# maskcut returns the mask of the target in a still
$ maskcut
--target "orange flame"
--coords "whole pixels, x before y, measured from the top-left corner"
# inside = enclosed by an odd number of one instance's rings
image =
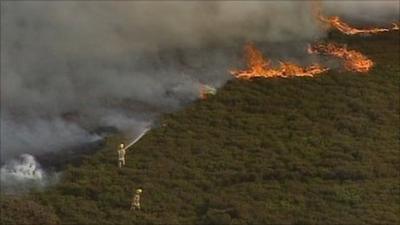
[[[215,90],[217,89],[208,85],[202,84],[200,86],[199,94],[199,98],[203,100],[207,99],[209,95],[215,95],[217,90]]]
[[[277,77],[312,76],[322,73],[330,69],[317,64],[306,67],[304,67],[288,62],[280,62],[280,66],[277,68],[273,68],[270,61],[266,58],[263,55],[253,44],[250,43],[245,46],[245,55],[247,62],[247,69],[241,70],[233,70],[229,72],[237,78],[246,79],[251,79],[257,77],[269,78],[272,77]],[[329,55],[340,58],[344,60],[344,66],[347,70],[357,72],[367,72],[374,66],[374,62],[361,53],[354,50],[348,50],[346,46],[342,46],[332,43],[327,44],[317,44],[313,46],[309,46],[308,52],[311,53]],[[393,27],[391,29],[385,28],[378,28],[360,29],[352,27],[337,16],[330,17],[328,18],[323,15],[321,1],[313,1],[311,6],[315,17],[320,21],[322,26],[326,28],[332,27],[337,29],[346,35],[369,34],[374,34],[384,32],[399,30],[399,23],[393,23]]]
[[[315,17],[320,21],[329,26],[334,28],[347,35],[368,34],[375,34],[384,32],[395,31],[399,30],[399,25],[396,23],[392,23],[393,27],[391,28],[375,28],[377,27],[362,29],[354,28],[342,20],[340,17],[336,16],[328,17],[328,18],[323,15],[322,10],[322,2],[320,1],[313,1],[311,4],[312,11]]]
[[[262,54],[252,43],[247,43],[244,48],[247,65],[248,69],[242,70],[233,70],[229,72],[237,78],[246,79],[251,79],[257,77],[269,78],[274,77],[281,77],[306,76],[313,76],[324,72],[328,70],[328,69],[316,64],[306,67],[302,67],[298,65],[288,62],[280,62],[280,68],[272,68],[271,63],[268,59],[265,58]]]
[[[320,43],[312,46],[309,46],[308,51],[311,55],[312,53],[319,54],[335,56],[344,60],[344,66],[347,70],[357,72],[368,72],[374,65],[373,61],[369,59],[361,53],[354,50],[348,50],[346,46],[342,46],[338,44],[332,43],[324,44]]]
[[[376,28],[360,29],[351,27],[351,26],[343,21],[340,17],[336,16],[330,17],[331,18],[326,18],[322,16],[319,16],[320,20],[329,24],[330,26],[335,28],[343,33],[347,35],[368,34],[375,34],[384,32],[388,32],[392,30],[398,30],[398,25],[394,23],[393,24],[393,28],[389,29],[390,28]]]

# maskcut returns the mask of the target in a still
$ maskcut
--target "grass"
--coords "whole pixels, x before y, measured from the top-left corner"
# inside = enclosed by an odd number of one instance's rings
[[[129,151],[126,168],[117,169],[116,147],[123,137],[115,136],[107,139],[105,147],[93,155],[85,157],[80,165],[72,165],[67,168],[60,183],[43,192],[33,192],[23,197],[36,204],[37,212],[44,207],[52,214],[41,216],[48,219],[48,224],[278,224],[399,224],[400,220],[399,105],[400,70],[399,61],[399,33],[390,33],[367,37],[346,37],[333,32],[330,39],[348,44],[349,48],[360,50],[376,62],[374,69],[368,74],[332,71],[314,78],[235,80],[230,81],[214,96],[205,101],[199,101],[178,112],[166,115],[159,122],[164,125],[152,130]],[[9,225],[18,220],[14,212],[25,208],[22,202],[2,203],[2,216]],[[143,212],[130,212],[129,207],[133,189],[143,188],[142,202]]]

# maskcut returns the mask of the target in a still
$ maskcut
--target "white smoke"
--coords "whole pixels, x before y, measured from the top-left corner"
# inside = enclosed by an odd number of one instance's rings
[[[275,44],[286,42],[292,43],[309,41],[325,36],[311,10],[311,1],[166,1],[98,1],[24,1],[18,2],[6,1],[1,4],[1,89],[0,146],[2,163],[22,153],[39,154],[50,151],[58,151],[95,140],[99,137],[92,132],[101,126],[111,126],[135,135],[140,133],[159,114],[178,109],[199,96],[199,86],[203,83],[219,87],[231,78],[226,72],[237,65],[243,42],[248,41],[268,42]],[[369,1],[324,1],[324,9],[327,14],[340,13],[355,17],[359,14],[373,17],[368,19],[378,21],[393,15],[398,16],[398,1],[380,3]]]
[[[151,127],[151,122],[145,121],[141,121],[131,117],[127,117],[126,115],[115,112],[112,116],[107,116],[103,117],[101,122],[104,124],[109,126],[113,126],[124,132],[129,134],[134,137],[141,134],[142,132],[143,131],[149,127]]]
[[[26,154],[22,154],[17,158],[9,161],[4,165],[0,168],[0,174],[1,188],[2,192],[8,192],[17,193],[32,188],[41,188],[50,183],[55,182],[57,178],[56,174],[49,175],[43,170],[42,170],[40,165],[35,159],[32,155]]]
[[[52,120],[36,119],[38,120],[28,121],[24,123],[19,123],[13,120],[7,120],[1,121],[2,133],[2,141],[1,145],[2,149],[9,149],[13,150],[6,156],[10,157],[14,157],[28,151],[32,154],[43,153],[51,151],[55,151],[61,149],[67,149],[83,143],[87,143],[96,141],[100,139],[99,135],[90,134],[76,124],[72,123],[68,123],[60,119]]]
[[[153,2],[56,2],[6,2],[1,4],[1,47],[1,85],[1,139],[2,162],[23,152],[36,154],[48,151],[56,151],[69,146],[89,142],[93,137],[90,131],[100,126],[113,126],[123,130],[137,130],[161,113],[177,109],[198,97],[200,82],[219,86],[230,78],[226,71],[235,63],[235,53],[223,47],[232,45],[241,52],[241,40],[256,40],[281,41],[297,39],[309,40],[321,34],[308,9],[299,10],[299,6],[309,4],[298,2]]]

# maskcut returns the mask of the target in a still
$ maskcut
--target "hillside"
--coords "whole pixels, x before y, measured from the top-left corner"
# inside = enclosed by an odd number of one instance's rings
[[[115,148],[124,137],[115,136],[106,140],[106,146],[91,156],[86,156],[79,166],[68,166],[59,184],[43,192],[35,192],[23,197],[33,202],[31,209],[50,219],[42,224],[177,224],[400,224],[399,128],[400,98],[399,94],[400,76],[399,54],[400,50],[398,32],[366,37],[346,37],[333,32],[329,38],[348,44],[352,49],[360,50],[375,61],[376,65],[369,74],[332,71],[314,78],[260,79],[250,81],[232,80],[219,90],[218,94],[203,101],[198,101],[178,112],[166,115],[159,122],[160,126],[152,130],[129,151],[126,168],[117,169]],[[25,203],[7,197],[2,202],[2,214],[3,224],[12,224],[20,220],[18,211],[24,211]],[[130,212],[129,207],[133,189],[143,187],[142,204],[143,212]]]

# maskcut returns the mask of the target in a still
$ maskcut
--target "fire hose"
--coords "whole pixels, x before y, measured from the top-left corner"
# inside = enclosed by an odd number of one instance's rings
[[[151,128],[145,128],[139,136],[137,137],[127,145],[124,149],[124,150],[128,150],[129,146],[130,147],[142,138],[150,129]]]

